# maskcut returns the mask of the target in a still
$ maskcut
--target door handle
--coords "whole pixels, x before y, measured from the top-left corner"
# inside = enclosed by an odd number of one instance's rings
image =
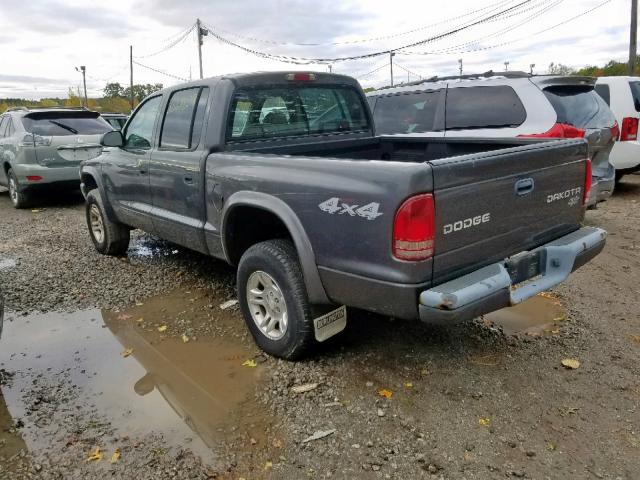
[[[184,182],[189,185],[192,185],[194,182],[193,177],[191,176],[184,176]]]
[[[515,183],[515,193],[520,196],[526,195],[534,190],[534,186],[535,184],[533,178],[527,178],[519,180]]]

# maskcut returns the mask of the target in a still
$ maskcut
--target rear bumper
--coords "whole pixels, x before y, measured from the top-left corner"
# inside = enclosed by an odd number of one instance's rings
[[[447,323],[466,320],[506,307],[515,305],[531,297],[564,281],[569,274],[595,257],[605,246],[606,232],[599,228],[585,227],[531,251],[531,253],[544,250],[546,260],[542,274],[533,280],[514,285],[503,261],[493,264],[454,280],[422,292],[419,297],[419,315],[421,320],[428,322],[442,322]]]
[[[636,141],[620,141],[615,143],[609,156],[609,162],[613,165],[616,170],[631,170],[640,167],[640,142]]]
[[[79,165],[64,167],[46,167],[36,164],[17,164],[12,167],[22,189],[30,189],[47,186],[50,187],[79,188],[80,184],[79,173]],[[41,177],[41,180],[35,181],[30,181],[27,177],[29,176]]]

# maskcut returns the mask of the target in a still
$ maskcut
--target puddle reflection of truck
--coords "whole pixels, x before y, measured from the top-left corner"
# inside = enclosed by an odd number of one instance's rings
[[[336,74],[284,72],[236,75],[197,81],[165,89],[147,98],[133,114],[122,132],[108,132],[103,138],[104,152],[81,166],[82,189],[87,199],[87,219],[91,237],[99,253],[117,255],[127,252],[130,228],[139,228],[186,247],[225,260],[238,267],[237,286],[241,309],[248,327],[259,346],[272,355],[292,359],[302,356],[312,345],[341,331],[347,322],[345,305],[402,318],[445,321],[465,320],[517,303],[564,280],[571,272],[598,254],[605,242],[605,231],[581,226],[591,175],[585,140],[488,139],[376,137],[366,99],[356,80]]]

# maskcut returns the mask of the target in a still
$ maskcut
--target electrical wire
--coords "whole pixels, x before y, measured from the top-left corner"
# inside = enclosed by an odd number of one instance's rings
[[[398,62],[394,62],[394,66],[396,66],[403,70],[411,75],[412,75],[421,79],[422,77],[422,75],[416,73],[404,67],[400,64]]]
[[[271,45],[286,46],[300,46],[307,47],[348,45],[386,40],[403,36],[444,24],[450,23],[456,20],[462,19],[477,13],[489,10],[489,12],[513,2],[515,0],[500,0],[500,1],[455,17],[448,18],[441,21],[409,30],[398,33],[376,37],[336,42],[322,42],[318,43],[306,42],[296,43],[298,42],[287,42],[263,39],[239,34],[218,28],[213,28],[213,30],[247,41]]]
[[[160,54],[174,47],[185,40],[192,31],[197,27],[195,23],[191,25],[184,31],[174,40],[165,46],[161,49],[152,53],[147,54],[138,56],[133,57],[139,59],[152,57]]]
[[[133,59],[133,63],[139,66],[163,75],[179,80],[186,82],[188,81],[186,78],[175,75],[155,68],[147,65],[142,64],[134,60]]]
[[[355,78],[360,79],[361,79],[369,76],[389,66],[390,64],[390,62],[388,62],[383,65],[369,72],[362,75],[360,75]]]
[[[330,58],[312,58],[278,55],[260,51],[238,44],[222,36],[208,26],[205,26],[211,35],[222,43],[232,46],[259,57],[294,64],[324,64],[371,58],[391,53],[391,52],[421,45],[435,41],[455,34],[472,27],[486,22],[492,19],[531,3],[532,0],[524,0],[517,4],[504,10],[455,29],[400,47],[359,55]]]
[[[481,47],[461,51],[451,52],[449,53],[468,53],[493,49],[496,48],[518,42],[531,38],[564,25],[596,10],[611,2],[613,0],[606,0],[588,10],[587,10],[556,24],[522,37],[510,40],[497,44]],[[397,54],[418,55],[433,55],[442,53],[441,51],[415,52],[402,51]]]

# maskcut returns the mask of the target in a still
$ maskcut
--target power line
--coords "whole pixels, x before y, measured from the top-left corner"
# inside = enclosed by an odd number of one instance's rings
[[[422,78],[422,75],[416,73],[404,67],[400,64],[397,63],[397,61],[393,64],[408,73],[419,78]]]
[[[139,59],[152,57],[160,54],[174,47],[186,39],[191,32],[196,28],[196,24],[192,24],[184,31],[174,40],[161,49],[152,53],[144,55],[137,56],[133,57]]]
[[[361,79],[369,76],[389,66],[391,64],[388,62],[383,65],[369,72],[362,75],[356,77],[357,79]]]
[[[259,57],[279,61],[286,63],[301,64],[322,64],[333,63],[356,60],[375,57],[388,54],[391,52],[421,45],[447,37],[500,16],[508,12],[516,10],[532,1],[533,0],[524,0],[517,4],[504,10],[468,24],[428,38],[399,47],[365,54],[342,57],[328,58],[313,58],[278,55],[260,51],[238,44],[222,36],[208,26],[206,27],[214,38],[225,44],[232,46]]]
[[[411,34],[420,31],[470,16],[479,12],[488,11],[492,11],[505,5],[513,2],[515,0],[501,0],[492,4],[466,13],[455,17],[448,18],[438,22],[401,32],[377,37],[335,42],[321,42],[317,43],[309,42],[289,42],[257,38],[252,36],[246,36],[215,27],[216,31],[247,41],[271,45],[286,46],[301,46],[306,47],[352,45],[350,44],[366,43],[390,39]]]
[[[583,12],[554,25],[525,36],[515,39],[510,40],[497,44],[460,51],[453,51],[447,52],[442,50],[438,50],[423,52],[419,52],[403,51],[397,53],[407,55],[431,55],[443,53],[468,53],[487,50],[507,45],[525,40],[532,37],[536,36],[564,25],[568,23],[592,12],[611,2],[613,0],[605,0],[605,1]]]
[[[142,64],[134,60],[133,59],[132,63],[149,70],[172,78],[186,82],[188,81],[186,78],[175,75],[155,68]]]

